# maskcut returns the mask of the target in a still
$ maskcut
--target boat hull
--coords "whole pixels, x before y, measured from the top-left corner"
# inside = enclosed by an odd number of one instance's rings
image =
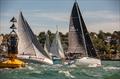
[[[81,66],[86,66],[84,65],[91,67],[97,67],[101,66],[101,60],[99,59],[88,57],[83,57],[75,60],[75,64]]]
[[[27,63],[34,63],[47,64],[51,64],[49,65],[53,64],[53,61],[47,58],[41,58],[34,56],[26,56],[28,55],[24,56],[26,55],[21,56],[23,55],[17,57],[20,59],[21,59]]]

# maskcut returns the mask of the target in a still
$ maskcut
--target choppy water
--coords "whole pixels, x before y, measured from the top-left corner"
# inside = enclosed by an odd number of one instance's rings
[[[120,61],[103,61],[103,66],[98,68],[82,67],[78,67],[74,65],[70,66],[63,66],[57,65],[51,66],[47,65],[33,64],[32,63],[27,66],[27,67],[20,69],[0,69],[0,79],[120,79]]]

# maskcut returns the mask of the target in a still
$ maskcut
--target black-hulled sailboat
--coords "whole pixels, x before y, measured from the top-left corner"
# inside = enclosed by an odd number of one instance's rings
[[[95,57],[97,57],[97,56],[96,52],[90,37],[89,33],[87,29],[81,13],[77,2],[75,1],[74,5],[73,6],[70,19],[69,32],[68,38],[69,42],[68,53],[67,53],[69,61],[70,60],[75,60],[75,64],[80,65],[90,65],[99,66],[101,65],[101,61]]]

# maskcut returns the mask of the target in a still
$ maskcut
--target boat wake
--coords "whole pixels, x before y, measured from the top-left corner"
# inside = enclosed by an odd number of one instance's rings
[[[103,69],[107,71],[112,70],[120,70],[120,67],[116,67],[111,66],[107,67],[103,67]]]
[[[30,66],[27,66],[27,69],[30,70],[34,70],[34,67]]]

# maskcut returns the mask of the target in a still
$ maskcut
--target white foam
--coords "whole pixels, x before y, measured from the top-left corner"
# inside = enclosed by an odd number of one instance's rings
[[[35,69],[31,66],[27,66],[27,67],[29,70],[33,70]]]
[[[34,71],[34,73],[41,74],[43,72],[39,71]]]
[[[88,67],[100,67],[96,64],[89,64]]]
[[[78,67],[74,64],[73,64],[71,65],[69,66],[71,67]]]
[[[103,67],[103,69],[108,70],[120,70],[120,67]]]
[[[64,73],[65,75],[65,76],[73,78],[74,78],[76,77],[71,74],[69,73],[71,72],[67,71],[60,70],[59,73]]]

